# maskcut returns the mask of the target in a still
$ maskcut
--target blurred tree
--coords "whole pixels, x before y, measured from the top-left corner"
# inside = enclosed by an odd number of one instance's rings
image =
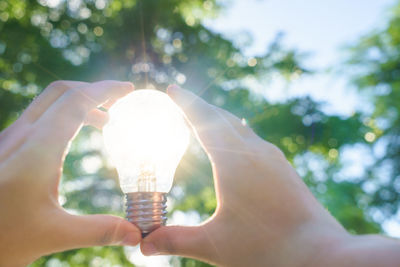
[[[352,48],[352,57],[349,62],[353,68],[354,76],[354,82],[362,93],[366,94],[373,105],[369,107],[362,119],[363,123],[371,129],[364,135],[365,141],[370,144],[372,154],[375,158],[361,184],[365,191],[372,195],[368,204],[377,222],[381,223],[388,219],[394,219],[399,223],[400,186],[400,2],[392,9],[392,17],[383,29],[374,32],[364,37],[357,45]]]
[[[364,181],[341,182],[333,176],[341,169],[339,158],[341,147],[366,141],[363,137],[372,132],[380,136],[374,123],[365,123],[363,114],[356,114],[347,118],[326,115],[321,110],[321,105],[308,98],[289,99],[286,103],[270,104],[259,94],[254,93],[245,83],[246,79],[263,79],[278,75],[289,81],[303,75],[311,75],[299,62],[302,55],[295,50],[284,50],[280,44],[280,36],[267,48],[265,54],[254,58],[248,58],[230,41],[204,27],[202,22],[205,18],[215,16],[225,7],[211,0],[202,1],[184,0],[159,1],[153,0],[83,0],[79,1],[45,0],[34,1],[2,0],[0,7],[0,129],[7,127],[18,115],[31,99],[53,80],[62,79],[91,81],[105,79],[132,80],[138,88],[154,88],[162,90],[170,83],[176,83],[195,92],[214,104],[222,107],[247,120],[259,135],[279,146],[296,166],[302,176],[319,199],[349,230],[359,233],[379,232],[380,226],[371,221],[365,210],[365,199],[369,194],[359,187]],[[60,201],[65,208],[75,213],[110,213],[123,216],[122,196],[117,184],[116,174],[103,155],[100,133],[87,126],[77,137],[65,162]],[[203,220],[213,213],[216,205],[210,164],[197,143],[193,142],[176,173],[176,185],[171,193],[172,218],[176,211],[195,212]],[[130,266],[122,248],[105,247],[74,250],[43,257],[31,266],[52,266],[57,263],[61,266]],[[181,266],[205,266],[209,265],[190,259],[180,259]],[[395,106],[394,98],[388,100]],[[395,49],[395,42],[390,48]]]

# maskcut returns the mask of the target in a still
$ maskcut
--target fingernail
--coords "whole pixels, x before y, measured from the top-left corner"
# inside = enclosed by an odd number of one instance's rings
[[[125,246],[135,246],[139,243],[140,239],[140,234],[138,232],[134,231],[132,231],[127,234],[122,241],[121,244]]]
[[[156,255],[160,254],[159,253],[157,249],[154,245],[155,244],[149,243],[144,243],[142,249],[143,254],[147,256]]]
[[[128,86],[130,90],[134,90],[135,88],[132,82],[129,82],[127,81],[123,83],[126,85],[127,85],[127,88]]]
[[[167,94],[174,93],[175,90],[176,92],[176,90],[181,88],[177,85],[175,84],[171,84],[173,85],[168,86],[167,90]]]

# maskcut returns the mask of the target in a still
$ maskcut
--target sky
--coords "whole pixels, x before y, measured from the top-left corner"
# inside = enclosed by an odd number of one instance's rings
[[[231,0],[225,4],[226,8],[217,19],[212,20],[207,23],[208,27],[231,38],[240,31],[248,31],[253,37],[254,43],[244,51],[249,55],[262,54],[267,46],[279,31],[286,33],[287,44],[298,49],[312,52],[315,56],[311,58],[310,65],[319,67],[328,66],[336,61],[338,56],[338,49],[341,45],[355,41],[361,36],[382,25],[386,22],[385,18],[388,14],[387,9],[395,2],[391,0],[323,0],[293,0],[289,1],[275,0]]]
[[[360,37],[385,26],[390,15],[390,9],[394,4],[395,0],[293,0],[289,1],[279,0],[229,0],[224,2],[227,8],[217,18],[204,22],[208,28],[223,35],[228,38],[239,43],[243,33],[248,33],[252,37],[253,43],[242,48],[245,54],[249,56],[262,55],[279,32],[285,33],[284,45],[289,48],[295,48],[300,51],[309,53],[309,57],[304,60],[305,66],[316,71],[315,75],[305,76],[295,81],[288,87],[286,83],[278,79],[267,85],[253,84],[256,88],[252,88],[256,91],[262,92],[269,101],[276,102],[283,101],[292,97],[309,95],[316,100],[325,102],[324,111],[329,114],[348,116],[357,110],[364,110],[371,108],[366,103],[366,99],[356,91],[349,82],[350,77],[346,76],[346,67],[344,62],[348,56],[346,52],[346,47],[356,44]],[[343,173],[347,173],[350,177],[359,175],[366,163],[361,161],[360,154],[366,152],[361,148],[353,148],[345,150],[341,155],[344,166]],[[400,237],[400,213],[397,219],[388,220],[383,223],[384,230],[391,236]]]
[[[390,13],[389,8],[394,4],[394,0],[293,0],[289,1],[277,0],[224,0],[225,10],[215,19],[209,20],[205,23],[208,28],[219,33],[232,40],[239,41],[245,32],[249,33],[253,40],[251,45],[243,47],[245,54],[249,56],[261,55],[265,52],[268,45],[279,32],[285,32],[284,45],[289,48],[295,48],[309,55],[303,62],[305,66],[316,71],[316,75],[302,77],[288,86],[282,79],[277,78],[267,85],[259,84],[253,84],[253,90],[263,93],[269,101],[276,102],[283,101],[289,97],[310,95],[316,100],[327,102],[324,111],[330,114],[350,115],[356,110],[368,108],[348,81],[348,76],[338,74],[337,68],[341,66],[347,55],[344,47],[356,43],[359,38],[375,29],[379,29],[384,26]],[[333,67],[334,71],[327,70]]]
[[[329,68],[336,68],[342,66],[347,54],[344,48],[357,42],[361,36],[384,26],[390,14],[389,9],[395,2],[394,0],[232,0],[225,0],[226,8],[216,19],[208,20],[204,24],[210,29],[221,34],[239,44],[245,32],[252,37],[253,43],[242,48],[244,53],[249,56],[255,56],[263,54],[278,32],[285,32],[284,44],[287,48],[294,48],[310,54],[303,62],[306,67],[316,70],[316,74],[311,76],[298,79],[287,88],[286,83],[278,79],[267,85],[254,84],[254,90],[263,93],[267,99],[273,102],[279,102],[291,97],[309,95],[316,100],[327,102],[324,111],[331,114],[350,115],[356,110],[366,108],[365,101],[349,83],[345,71],[340,74],[336,71],[328,71]],[[139,266],[154,266],[167,264],[168,260],[167,256],[147,257],[142,256],[138,248],[131,248],[128,254],[133,262]],[[345,159],[350,167],[349,174],[360,171],[359,153],[364,153],[361,148],[346,152],[350,155]],[[400,237],[400,225],[395,220],[389,220],[382,225],[389,235]],[[188,222],[193,216],[185,216],[181,214],[180,218],[172,218],[172,221],[178,224],[195,224],[199,221]]]

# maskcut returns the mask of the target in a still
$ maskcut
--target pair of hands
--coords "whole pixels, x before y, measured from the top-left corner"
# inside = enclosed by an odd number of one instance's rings
[[[135,89],[129,82],[106,81],[91,83],[60,81],[52,84],[33,102],[16,122],[0,134],[0,266],[20,266],[28,264],[43,255],[74,248],[109,245],[136,245],[140,242],[144,255],[171,254],[195,258],[222,266],[353,266],[359,264],[365,267],[375,263],[383,263],[382,257],[393,266],[400,261],[399,255],[400,247],[397,242],[379,237],[354,237],[349,235],[315,199],[279,149],[258,137],[251,129],[242,125],[240,120],[228,112],[211,105],[189,92],[173,86],[168,88],[168,94],[183,110],[197,138],[207,153],[212,164],[218,204],[214,215],[200,226],[190,227],[173,226],[161,227],[142,240],[138,228],[121,218],[107,215],[78,216],[69,214],[59,205],[57,189],[64,159],[71,141],[85,123],[101,128],[107,120],[107,113],[99,110],[98,106],[109,107],[113,102]]]

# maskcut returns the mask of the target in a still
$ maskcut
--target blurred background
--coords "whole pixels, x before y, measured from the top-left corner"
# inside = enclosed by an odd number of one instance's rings
[[[381,233],[400,238],[400,113],[400,2],[396,0],[328,0],[324,1],[234,0],[173,0],[169,1],[143,0],[1,0],[0,5],[0,129],[4,129],[14,121],[33,98],[52,81],[61,79],[91,81],[111,79],[132,81],[138,89],[146,87],[163,90],[172,82],[195,92],[212,103],[228,110],[247,121],[260,136],[280,147],[314,194],[333,215],[352,233]],[[119,188],[117,175],[105,156],[101,132],[86,126],[74,141],[65,163],[59,202],[69,211],[77,214],[108,213],[124,216],[122,194]],[[195,225],[212,215],[216,205],[210,163],[199,145],[193,140],[176,173],[175,185],[169,196],[169,223]],[[143,257],[136,248],[96,247],[65,252],[43,257],[30,266],[209,266],[194,260],[167,256]]]

